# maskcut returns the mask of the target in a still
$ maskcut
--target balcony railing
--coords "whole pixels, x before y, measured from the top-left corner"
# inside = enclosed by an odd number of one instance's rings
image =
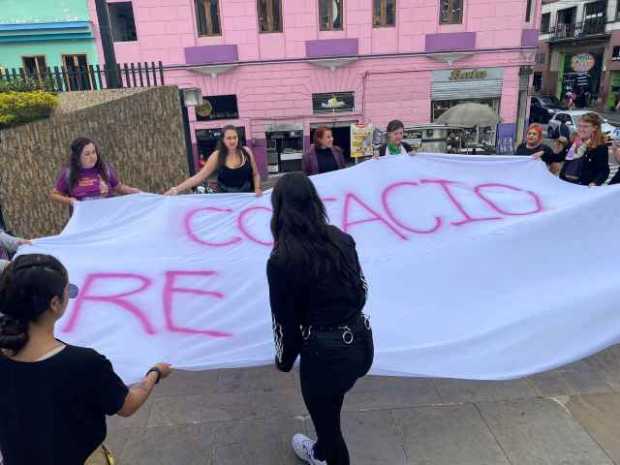
[[[575,39],[584,38],[597,35],[604,34],[607,22],[605,18],[598,18],[596,19],[586,20],[579,23],[557,23],[554,27],[550,29],[551,39],[553,41],[568,39]]]

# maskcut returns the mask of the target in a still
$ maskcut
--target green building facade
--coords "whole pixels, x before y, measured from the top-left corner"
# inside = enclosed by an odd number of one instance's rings
[[[3,0],[0,12],[0,68],[7,70],[22,68],[28,73],[32,74],[44,72],[47,67],[51,68],[64,66],[69,69],[99,63],[92,24],[90,19],[87,0]]]

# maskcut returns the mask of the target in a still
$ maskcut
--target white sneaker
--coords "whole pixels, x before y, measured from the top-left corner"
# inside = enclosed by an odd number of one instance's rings
[[[327,465],[327,462],[318,460],[313,457],[313,450],[315,442],[306,436],[298,433],[293,436],[291,443],[293,449],[297,456],[308,464],[311,465]]]

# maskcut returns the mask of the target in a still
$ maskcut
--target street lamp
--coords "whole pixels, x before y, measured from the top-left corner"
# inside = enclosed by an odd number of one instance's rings
[[[190,126],[189,119],[188,107],[195,107],[202,104],[203,99],[201,88],[185,88],[183,89],[179,89],[179,95],[182,112],[186,150],[189,172],[190,176],[194,175],[196,171],[194,156],[192,145]]]

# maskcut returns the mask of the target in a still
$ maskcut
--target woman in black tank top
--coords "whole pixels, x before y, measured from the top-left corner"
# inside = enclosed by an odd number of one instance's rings
[[[219,191],[224,193],[255,192],[258,196],[262,195],[260,177],[253,154],[248,147],[240,146],[237,129],[233,126],[227,126],[223,128],[222,135],[217,147],[201,170],[195,175],[167,191],[165,195],[176,195],[204,183],[217,170]]]

